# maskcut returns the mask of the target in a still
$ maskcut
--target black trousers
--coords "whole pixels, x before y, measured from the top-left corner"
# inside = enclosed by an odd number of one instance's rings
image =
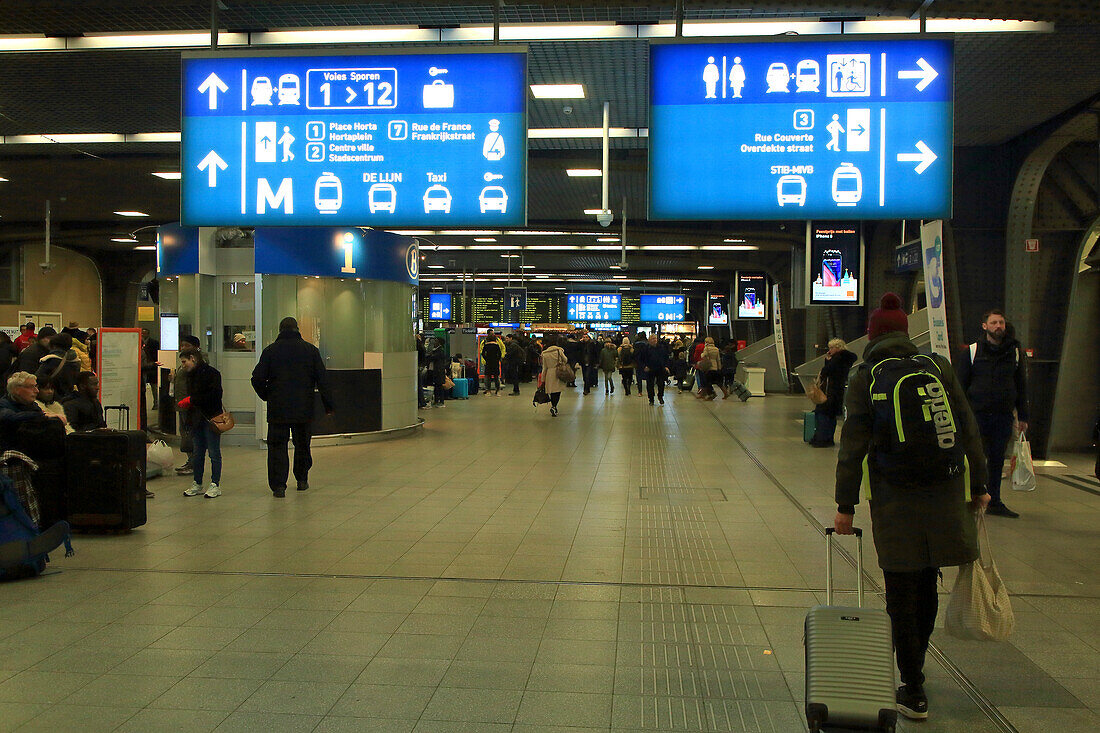
[[[655,370],[648,370],[645,374],[646,390],[650,403],[653,403],[655,394],[655,386],[656,388],[656,394],[663,402],[663,398],[665,386],[666,376],[663,370],[658,374]]]
[[[288,444],[293,433],[294,456],[293,473],[297,481],[307,481],[309,471],[313,464],[310,449],[312,430],[311,422],[303,423],[269,423],[267,440],[268,446],[268,477],[269,487],[273,490],[286,488],[289,469],[289,461]]]
[[[975,413],[976,423],[982,439],[987,461],[988,478],[986,487],[990,496],[990,505],[997,505],[1002,503],[1000,488],[1002,479],[1002,472],[1007,447],[1012,437],[1014,422],[1014,416],[1010,413]]]
[[[625,392],[629,395],[634,376],[634,368],[623,368],[619,370],[621,378],[621,382],[624,388]]]
[[[930,638],[934,629],[938,608],[937,582],[938,568],[931,567],[915,572],[884,572],[887,611],[891,619],[893,642],[902,684],[918,687],[924,684],[923,668]]]
[[[584,391],[588,391],[598,385],[598,366],[593,365],[589,366],[582,366],[583,384]]]
[[[557,408],[559,403],[561,395],[560,390],[559,392],[549,393],[551,407]]]
[[[513,386],[513,393],[520,393],[519,385],[521,376],[522,366],[521,364],[516,363],[514,364],[505,364],[504,368],[506,381]]]

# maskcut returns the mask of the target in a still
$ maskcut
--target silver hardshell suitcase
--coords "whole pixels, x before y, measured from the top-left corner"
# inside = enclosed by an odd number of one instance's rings
[[[827,571],[826,604],[811,608],[805,619],[806,688],[805,709],[809,730],[866,729],[894,732],[897,720],[895,674],[890,620],[886,611],[863,608],[863,550],[862,529],[854,528],[857,540],[858,607],[833,606],[833,527],[826,531]]]

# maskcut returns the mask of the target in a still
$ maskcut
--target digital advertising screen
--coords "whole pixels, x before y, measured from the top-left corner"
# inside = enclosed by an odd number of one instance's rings
[[[658,220],[783,219],[933,219],[951,216],[953,129],[953,40],[945,37],[882,38],[842,36],[655,43],[650,45],[649,218]]]
[[[848,222],[809,222],[807,229],[807,291],[810,305],[858,305],[862,303],[862,279],[864,252],[859,224]]]
[[[571,322],[597,322],[620,321],[622,316],[621,295],[617,294],[568,294],[567,299],[567,319]]]
[[[765,272],[746,272],[738,271],[736,281],[737,307],[737,318],[741,320],[765,320],[768,316],[768,278]]]
[[[708,298],[708,310],[707,323],[712,326],[717,325],[730,325],[728,296],[724,294],[709,293]]]
[[[270,55],[235,55],[222,51],[185,53],[182,73],[181,220],[185,225],[474,226],[518,226],[526,223],[526,53],[491,51],[384,54]]]
[[[640,322],[681,322],[685,320],[686,314],[686,298],[681,294],[657,294],[653,295],[644,294],[640,295]]]
[[[452,320],[452,295],[448,293],[431,293],[429,296],[429,309],[428,320],[447,321]]]

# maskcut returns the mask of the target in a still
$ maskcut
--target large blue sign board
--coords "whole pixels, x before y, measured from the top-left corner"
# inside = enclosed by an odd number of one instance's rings
[[[650,54],[651,96],[649,139],[649,215],[651,219],[943,219],[951,216],[953,61],[953,41],[941,38],[902,39],[830,38],[822,40],[746,40],[652,45]]]
[[[622,316],[621,307],[621,296],[617,294],[568,294],[567,299],[567,320],[571,322],[604,321],[620,321]]]
[[[181,220],[186,225],[518,226],[526,224],[526,54],[517,52],[437,52],[388,55],[185,56],[183,79]]]
[[[418,284],[420,257],[417,239],[376,230],[353,227],[256,227],[254,236],[255,272],[263,274],[353,278],[391,281],[412,284]]]
[[[640,322],[684,322],[686,313],[686,298],[681,294],[655,295],[641,294],[640,299]]]

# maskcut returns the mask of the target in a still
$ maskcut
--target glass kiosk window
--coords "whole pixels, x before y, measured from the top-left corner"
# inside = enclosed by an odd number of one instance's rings
[[[255,286],[253,282],[231,281],[222,283],[222,321],[223,325],[222,350],[229,352],[255,352],[256,339],[255,334]]]

